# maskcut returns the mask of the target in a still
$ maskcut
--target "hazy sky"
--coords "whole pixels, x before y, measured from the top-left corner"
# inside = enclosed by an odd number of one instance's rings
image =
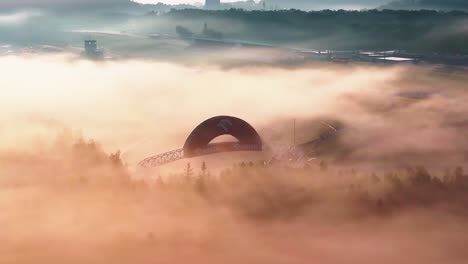
[[[198,3],[202,3],[205,1],[203,0],[135,0],[135,2],[145,3],[149,3],[152,4],[160,2],[168,4],[178,4],[191,3],[189,4]],[[234,0],[222,0],[222,2],[232,2],[236,0]]]

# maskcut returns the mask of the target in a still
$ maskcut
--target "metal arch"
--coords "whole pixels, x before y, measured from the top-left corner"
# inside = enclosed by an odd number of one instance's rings
[[[142,161],[138,164],[139,167],[144,168],[156,167],[160,166],[179,160],[186,158],[196,157],[209,155],[226,152],[245,151],[261,151],[260,147],[256,145],[243,145],[236,142],[226,142],[222,143],[214,143],[210,144],[204,148],[197,149],[196,154],[188,157],[185,154],[184,149],[180,149],[168,152],[155,156],[146,159]]]
[[[251,144],[241,144],[238,142],[225,142],[223,143],[213,143],[201,148],[197,149],[193,155],[186,155],[187,153],[182,149],[175,150],[145,159],[139,163],[139,167],[144,168],[158,167],[166,164],[186,158],[208,155],[225,152],[242,151],[260,151],[263,149],[263,145]],[[267,163],[271,163],[278,160],[299,161],[307,160],[307,162],[316,159],[316,150],[319,145],[325,141],[339,133],[342,129],[341,127],[337,127],[325,122],[320,123],[329,129],[329,130],[319,135],[319,137],[314,140],[301,144],[287,147],[287,150],[281,150]]]
[[[234,137],[239,141],[238,144],[242,148],[246,148],[252,150],[261,151],[263,147],[263,143],[261,138],[255,128],[245,121],[239,118],[231,116],[217,116],[206,120],[196,127],[188,137],[183,147],[186,158],[198,156],[198,151],[208,148],[212,140],[223,135],[230,135]]]
[[[187,139],[182,149],[172,151],[148,158],[139,163],[139,167],[146,168],[159,166],[186,158],[190,158],[224,152],[243,151],[263,151],[263,143],[259,134],[250,124],[243,120],[235,117],[227,116],[218,116],[209,119],[203,122],[193,130]],[[228,134],[234,136],[240,142],[210,143],[216,137]]]
[[[177,149],[179,150],[175,150],[161,154],[160,154],[156,156],[150,157],[144,160],[139,163],[139,166],[144,168],[155,167],[170,163],[179,160],[184,159],[185,155],[184,154],[184,150],[182,149]]]

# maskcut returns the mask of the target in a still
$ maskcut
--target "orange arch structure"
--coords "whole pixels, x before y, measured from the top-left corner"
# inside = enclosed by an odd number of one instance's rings
[[[258,133],[250,124],[243,120],[232,116],[218,116],[209,119],[197,126],[189,136],[186,141],[183,148],[185,157],[192,157],[206,155],[221,152],[244,151],[262,151],[263,145],[260,135]],[[217,137],[224,135],[231,135],[239,141],[237,142],[215,143],[209,143]]]
[[[263,151],[263,144],[261,138],[255,129],[245,121],[236,117],[226,116],[218,116],[206,120],[194,129],[187,139],[182,149],[178,149],[147,158],[139,163],[139,166],[144,168],[160,166],[169,163],[186,158],[190,158],[224,152],[245,151]],[[225,135],[231,135],[239,141],[235,142],[210,143],[216,138]]]

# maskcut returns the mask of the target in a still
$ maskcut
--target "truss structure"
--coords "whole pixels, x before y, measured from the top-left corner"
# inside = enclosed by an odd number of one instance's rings
[[[175,150],[161,154],[160,154],[156,156],[150,157],[144,160],[139,163],[139,166],[145,168],[155,167],[170,163],[179,160],[184,159],[184,150],[182,149],[177,149],[179,150]]]

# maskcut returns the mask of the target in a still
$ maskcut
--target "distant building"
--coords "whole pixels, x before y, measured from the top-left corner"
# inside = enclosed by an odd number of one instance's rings
[[[85,40],[85,51],[87,55],[90,55],[96,52],[97,52],[97,41],[95,40]]]
[[[221,0],[205,0],[205,8],[208,9],[219,9],[221,6]]]
[[[103,51],[99,50],[97,45],[97,41],[95,40],[85,40],[84,47],[85,48],[84,55],[89,58],[95,59],[99,59],[103,57]]]

